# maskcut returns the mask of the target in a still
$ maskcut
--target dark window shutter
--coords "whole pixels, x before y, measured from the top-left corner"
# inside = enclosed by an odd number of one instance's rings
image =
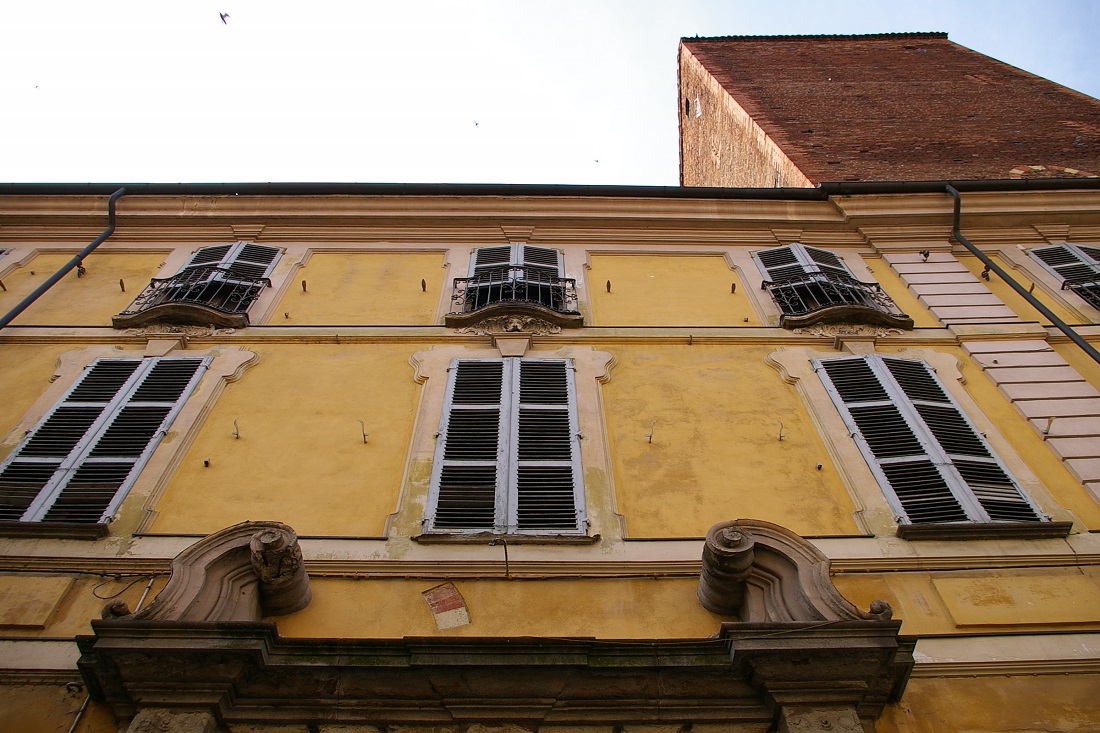
[[[512,264],[513,247],[508,245],[477,248],[474,252],[470,276],[480,275],[485,272],[508,269]]]
[[[218,267],[226,270],[228,276],[247,280],[264,278],[271,272],[281,253],[278,248],[249,242],[237,242],[237,243],[217,245],[201,248],[194,253],[183,269],[199,267]]]
[[[189,261],[185,264],[184,268],[198,267],[203,266],[216,266],[221,265],[223,261],[234,247],[233,243],[200,248],[192,256]]]
[[[823,379],[850,428],[864,441],[861,445],[870,465],[896,499],[906,519],[912,523],[978,521],[1041,521],[1040,516],[970,422],[946,392],[929,367],[923,362],[889,357],[867,356],[814,362],[824,371]]]
[[[782,282],[792,280],[801,280],[806,276],[807,272],[806,264],[797,257],[794,245],[763,250],[754,254],[762,269],[766,279],[775,282]]]
[[[437,458],[437,469],[434,513],[429,515],[433,528],[492,531],[496,523],[498,487],[500,480],[500,443],[503,424],[502,405],[504,385],[504,363],[500,361],[454,361],[452,367]]]
[[[1065,281],[1088,281],[1100,279],[1100,249],[1081,245],[1060,244],[1037,247],[1029,250],[1029,254],[1044,265],[1059,278]]]
[[[509,359],[505,360],[454,360],[451,367],[426,514],[429,530],[546,533],[575,533],[583,530],[583,490],[580,478],[575,399],[570,361],[562,360]]]
[[[194,383],[206,359],[101,360],[95,363],[26,440],[0,472],[0,519],[8,520],[94,523],[104,521],[110,516]]]
[[[555,249],[529,245],[520,245],[521,263],[524,267],[553,276],[563,277],[564,272],[562,253]]]
[[[889,385],[884,384],[866,359],[856,358],[823,361],[819,363],[832,380],[833,387],[842,400],[838,406],[855,432],[862,440],[865,455],[869,453],[869,463],[887,484],[907,519],[914,523],[966,521],[967,516],[942,473],[928,456],[926,447],[920,440],[895,400],[891,399]]]
[[[575,429],[571,424],[575,417],[571,414],[568,364],[563,361],[534,361],[520,360],[519,365],[518,433],[515,448],[516,481],[515,500],[515,523],[518,531],[537,530],[575,531],[578,526],[578,518],[574,477]]]
[[[278,248],[250,243],[244,243],[227,264],[230,276],[246,280],[261,279],[268,276],[281,252]]]

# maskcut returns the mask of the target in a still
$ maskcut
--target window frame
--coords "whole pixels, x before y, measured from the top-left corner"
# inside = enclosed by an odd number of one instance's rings
[[[863,323],[907,330],[914,328],[913,319],[903,312],[879,283],[860,281],[841,256],[829,250],[795,243],[751,251],[751,256],[762,276],[761,289],[768,291],[771,300],[780,313],[780,325],[785,328],[797,328],[823,323]]]
[[[1061,282],[1061,290],[1070,290],[1092,307],[1100,310],[1100,247],[1063,242],[1063,243],[1034,247],[1028,250],[1028,256]],[[1061,251],[1070,260],[1056,265],[1043,258],[1045,254]],[[1071,268],[1083,268],[1087,276],[1067,278],[1066,273]]]
[[[933,367],[923,360],[873,354],[810,360],[813,367],[875,478],[899,525],[899,534],[921,534],[926,527],[1009,526],[1039,526],[1036,535],[1062,527],[1062,523],[1053,523],[1026,492],[980,431],[937,376]],[[916,520],[894,488],[884,467],[893,464],[903,466],[931,465],[965,518],[950,520]],[[873,448],[850,408],[889,410],[894,407],[922,451],[881,455]],[[877,382],[859,387],[863,391],[879,390],[883,396],[873,399],[846,399],[826,364],[863,362]],[[932,399],[911,394],[888,367],[889,360],[921,368],[942,395]],[[1011,497],[1005,487],[974,488],[959,470],[960,465],[969,466],[968,472],[976,476],[975,465],[993,466],[992,471],[1000,471],[1010,484]],[[977,491],[985,491],[990,507],[995,505],[993,494],[1000,490],[1002,501],[1013,507],[1025,506],[1034,518],[993,519]],[[940,432],[945,435],[950,432],[957,448],[969,442],[970,452],[959,451],[943,444],[920,409],[923,405],[930,414],[939,411]],[[890,434],[891,446],[883,450],[901,451],[897,446],[900,441],[895,430]],[[910,498],[916,508],[926,509],[918,498]],[[946,502],[948,497],[940,496],[933,501]]]
[[[72,536],[87,538],[101,536],[174,420],[210,365],[212,357],[168,356],[132,358],[103,357],[86,364],[79,376],[41,417],[0,465],[0,477],[12,466],[56,465],[17,519],[0,519],[0,528],[20,534],[32,527],[40,527],[45,534],[52,527],[83,527]],[[81,468],[96,466],[124,465],[128,463],[132,465],[95,520],[50,519],[49,514],[58,504]],[[128,434],[110,436],[115,443],[115,454],[106,449],[107,457],[92,455],[126,409],[138,410],[166,408],[166,412],[149,434],[140,452],[118,453],[118,443],[131,440],[133,425]],[[158,365],[175,361],[195,362],[194,368],[174,399],[134,399]],[[100,365],[127,364],[135,362],[135,368],[115,389],[109,399],[72,399]],[[48,425],[51,430],[64,430],[71,436],[79,435],[65,454],[46,454],[32,444]],[[99,411],[84,429],[63,417],[51,425],[51,420],[63,410]],[[51,439],[43,435],[43,444]]]
[[[446,369],[448,377],[433,460],[430,482],[422,523],[425,536],[459,537],[484,535],[512,537],[586,537],[588,528],[580,453],[580,436],[577,405],[574,359],[569,358],[453,358]],[[492,526],[462,527],[441,523],[439,507],[445,468],[491,464],[496,468]],[[547,466],[563,469],[567,464],[572,484],[572,511],[575,519],[571,527],[520,527],[519,511],[523,492],[520,486],[521,468]],[[558,411],[567,414],[569,450],[569,460],[533,461],[519,457],[521,414],[525,411]],[[448,442],[452,434],[451,425],[456,412],[491,409],[494,405],[498,410],[495,460],[465,461],[447,457]],[[498,402],[468,403],[456,406],[455,393],[458,373],[464,364],[488,364],[501,364],[501,389]],[[564,368],[565,403],[561,405],[520,401],[523,364],[561,364]]]

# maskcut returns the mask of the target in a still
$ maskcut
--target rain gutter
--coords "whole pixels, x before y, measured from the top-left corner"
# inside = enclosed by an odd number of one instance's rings
[[[51,276],[0,319],[0,328],[5,327],[16,317],[74,268],[81,267],[82,260],[95,249],[112,234],[115,228],[115,205],[117,200],[128,191],[125,187],[120,187],[111,194],[108,200],[108,226],[100,235]],[[77,273],[82,274],[82,270]]]

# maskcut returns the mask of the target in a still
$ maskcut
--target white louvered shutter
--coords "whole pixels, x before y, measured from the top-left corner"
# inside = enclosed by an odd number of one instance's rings
[[[513,412],[515,439],[511,447],[514,467],[511,478],[508,525],[511,532],[544,531],[576,532],[581,524],[580,508],[583,504],[579,460],[578,430],[571,363],[564,360],[518,360],[518,402]]]
[[[583,487],[580,470],[575,391],[570,360],[488,359],[452,361],[425,516],[428,531],[562,534],[584,532]]]
[[[237,242],[228,244],[216,245],[202,248],[196,251],[180,271],[198,267],[218,267],[228,271],[223,277],[230,279],[238,278],[244,280],[260,279],[268,276],[282,253],[278,248],[247,242]]]
[[[529,268],[553,276],[562,277],[564,272],[563,254],[555,249],[519,243],[505,245],[484,247],[474,250],[469,273],[471,277],[490,271],[512,268]]]
[[[1016,521],[1040,521],[1041,517],[985,441],[946,392],[925,362],[878,356],[859,357],[814,361],[825,385],[902,521],[913,523]]]
[[[762,250],[752,253],[765,280],[776,282],[784,282],[803,279],[816,273],[837,274],[853,277],[849,269],[839,257],[830,251],[796,243],[790,245]]]
[[[0,520],[90,523],[104,522],[109,519],[199,377],[208,359],[188,358],[165,358],[136,360],[106,359],[95,361],[76,384],[0,467]]]
[[[505,467],[508,420],[504,410],[505,364],[502,360],[454,360],[451,365],[442,421],[433,467],[432,492],[428,515],[429,529],[493,531],[496,526]]]
[[[1030,255],[1063,281],[1084,281],[1095,280],[1100,282],[1100,248],[1065,243],[1064,244],[1035,247],[1028,251]]]

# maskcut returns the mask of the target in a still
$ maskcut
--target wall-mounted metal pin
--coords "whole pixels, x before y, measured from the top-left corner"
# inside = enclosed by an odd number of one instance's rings
[[[119,280],[119,284],[121,292],[125,292],[125,285],[124,280],[120,278]]]
[[[784,426],[782,422],[783,421],[779,421],[779,427],[778,440],[781,441],[784,439]]]
[[[731,294],[735,294],[736,292],[736,282],[732,282],[734,283],[731,283]]]
[[[606,289],[607,293],[611,293],[612,289],[611,281],[607,279],[606,284]]]
[[[289,311],[285,311],[284,313],[284,317],[285,319],[289,319]]]
[[[362,439],[365,445],[368,441],[367,439],[369,434],[365,430],[365,425],[363,420],[357,420],[361,427]]]
[[[421,282],[422,292],[426,292],[426,280],[422,278]]]
[[[307,292],[307,282],[304,278],[301,282],[302,291],[303,293]]]
[[[238,423],[238,419],[234,419],[233,424],[234,428],[233,435],[235,439],[239,439],[240,435]]]
[[[1033,281],[1030,285],[1028,290],[1029,294],[1033,294],[1035,288],[1035,284]]]
[[[657,421],[654,419],[651,423],[650,432],[646,434],[647,439],[649,444],[652,444],[652,441],[654,433],[654,427]]]
[[[203,458],[203,466],[208,468],[210,465],[210,460],[209,458],[205,458],[204,460]]]

